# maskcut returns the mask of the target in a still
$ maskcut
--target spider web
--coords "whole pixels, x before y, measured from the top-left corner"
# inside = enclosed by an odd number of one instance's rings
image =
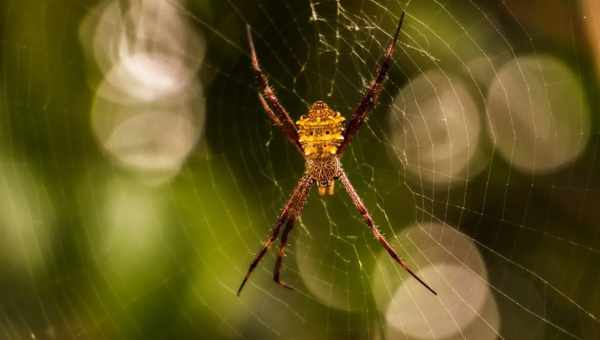
[[[594,1],[421,1],[347,0],[257,1],[70,1],[56,7],[44,2],[7,2],[0,7],[0,68],[0,258],[1,268],[0,339],[193,339],[197,338],[298,339],[593,339],[600,338],[600,233],[598,229],[598,138],[595,121],[599,27],[593,14],[599,10]],[[281,275],[296,291],[281,289],[271,281],[277,243],[262,261],[239,299],[234,292],[303,170],[303,161],[260,109],[249,64],[244,25],[251,24],[260,61],[280,99],[295,119],[320,98],[349,118],[374,73],[403,9],[407,12],[394,62],[379,103],[343,157],[344,168],[385,236],[414,270],[439,292],[434,297],[394,263],[375,240],[339,184],[335,197],[320,199],[313,190],[299,223],[292,232]]]

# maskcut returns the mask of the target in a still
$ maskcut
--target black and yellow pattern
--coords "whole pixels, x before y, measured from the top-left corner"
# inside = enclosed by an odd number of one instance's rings
[[[299,140],[304,152],[305,156],[311,159],[321,159],[335,156],[339,146],[344,139],[343,134],[345,118],[338,112],[333,111],[324,101],[318,101],[311,105],[307,115],[304,115],[296,122],[299,129]]]

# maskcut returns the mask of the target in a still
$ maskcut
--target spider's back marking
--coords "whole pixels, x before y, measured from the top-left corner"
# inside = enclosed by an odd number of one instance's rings
[[[334,181],[340,174],[340,166],[337,157],[337,151],[344,138],[342,134],[344,129],[344,122],[345,118],[338,112],[333,111],[324,101],[317,101],[310,107],[307,115],[303,115],[297,122],[299,137],[299,141],[302,147],[306,161],[307,172],[316,183],[319,190],[319,195],[334,195]]]
[[[302,146],[305,156],[309,159],[316,159],[329,158],[335,156],[338,148],[343,140],[343,123],[346,119],[338,112],[334,112],[324,101],[316,101],[310,107],[307,115],[301,116],[297,123],[299,130],[299,140]]]

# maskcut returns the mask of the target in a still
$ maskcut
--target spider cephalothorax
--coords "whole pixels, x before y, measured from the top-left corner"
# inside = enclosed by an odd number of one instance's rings
[[[334,180],[340,176],[340,165],[337,156],[338,149],[344,139],[343,134],[345,118],[340,113],[333,110],[323,101],[317,101],[310,107],[307,115],[302,115],[297,122],[299,139],[306,162],[306,171],[315,182],[319,190],[319,194],[322,196],[327,194],[334,195]]]
[[[247,33],[250,49],[253,69],[261,88],[258,97],[263,108],[274,124],[279,127],[290,142],[294,145],[304,158],[306,163],[305,173],[299,181],[279,216],[268,239],[251,264],[238,290],[238,296],[252,272],[279,235],[281,228],[284,226],[273,278],[280,285],[291,288],[280,280],[280,271],[289,233],[301,213],[312,185],[316,184],[320,195],[334,195],[334,181],[339,179],[354,205],[362,216],[374,236],[386,250],[390,256],[411,275],[434,294],[437,293],[414,273],[397,254],[376,226],[366,207],[356,192],[340,164],[339,158],[366,118],[367,113],[374,107],[382,88],[382,84],[390,67],[395,46],[404,17],[403,11],[394,36],[386,50],[384,58],[377,71],[375,78],[355,110],[350,121],[344,125],[345,119],[340,113],[333,110],[323,101],[318,101],[311,105],[307,114],[302,116],[295,124],[276,96],[259,64],[252,38],[250,26],[247,26]]]

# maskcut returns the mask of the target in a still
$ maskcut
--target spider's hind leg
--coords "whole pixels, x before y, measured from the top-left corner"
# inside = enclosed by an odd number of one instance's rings
[[[274,281],[281,286],[289,289],[293,289],[293,288],[280,280],[280,276],[283,259],[285,255],[285,248],[287,245],[288,240],[288,236],[293,227],[295,222],[295,218],[291,217],[287,222],[282,234],[280,246],[277,259],[274,270],[273,277]]]
[[[381,233],[375,224],[366,207],[350,182],[346,174],[342,171],[339,179],[350,197],[351,200],[359,212],[362,216],[373,235],[380,243],[392,258],[407,272],[415,279],[433,294],[437,296],[437,292],[432,288],[411,269],[400,257]]]
[[[288,213],[284,212],[277,221],[273,228],[270,236],[264,244],[262,249],[258,253],[254,259],[251,263],[245,276],[242,282],[237,291],[237,295],[239,296],[241,292],[248,280],[250,276],[258,264],[260,262],[279,234],[279,231],[281,227],[286,220]]]
[[[277,220],[269,237],[250,265],[246,274],[237,292],[238,297],[253,271],[276,239],[282,226],[286,223],[282,238],[278,261],[276,264],[276,272],[275,281],[283,285],[279,280],[279,274],[282,258],[287,241],[287,237],[295,221],[301,212],[313,181],[310,176],[306,175],[300,179]]]

